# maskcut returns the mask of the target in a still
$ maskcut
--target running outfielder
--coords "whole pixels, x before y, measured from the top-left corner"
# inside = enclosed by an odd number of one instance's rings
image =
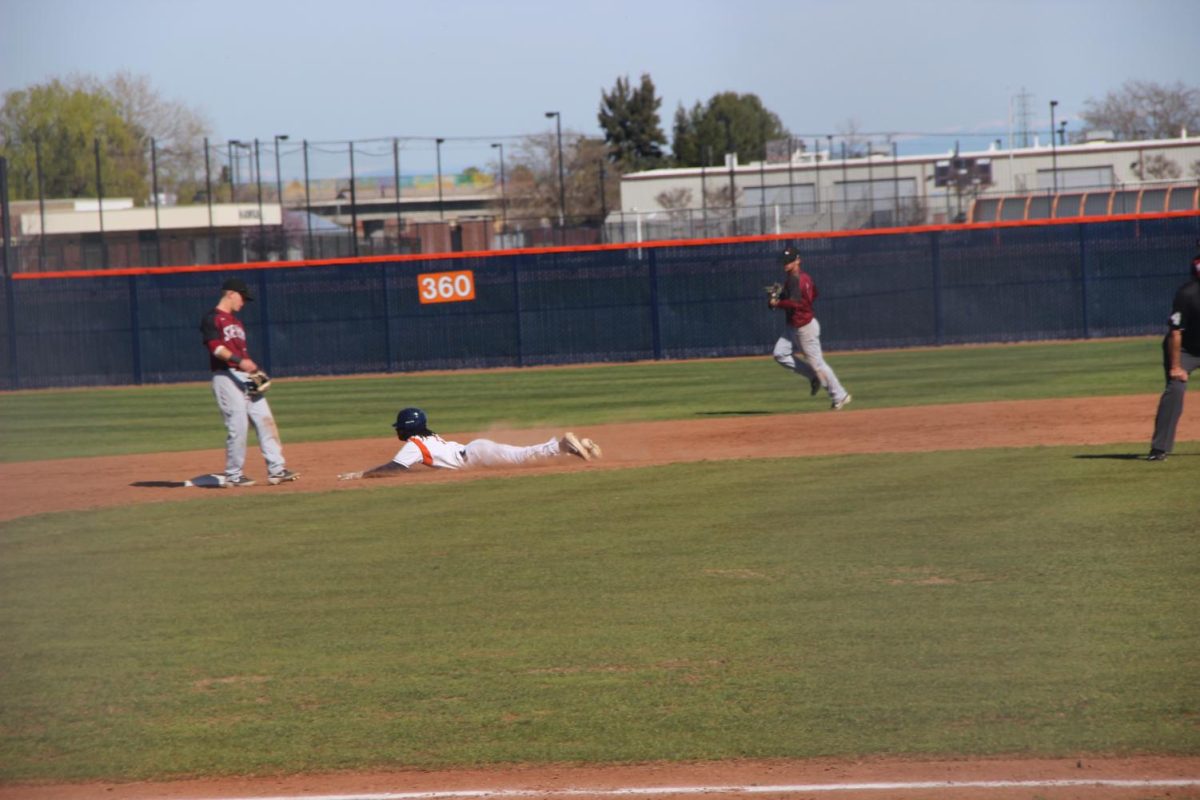
[[[853,399],[842,386],[830,365],[824,360],[820,340],[820,325],[813,312],[813,304],[818,294],[813,278],[801,269],[801,257],[797,248],[789,244],[780,256],[787,276],[785,283],[768,287],[770,309],[785,309],[788,332],[777,340],[773,354],[776,361],[786,369],[792,370],[809,381],[811,394],[815,396],[823,385],[829,396],[833,410],[840,410]],[[797,349],[803,355],[796,357]]]
[[[205,346],[209,353],[212,373],[212,389],[227,431],[225,472],[221,485],[228,487],[246,487],[255,485],[255,481],[243,474],[249,425],[254,425],[261,451],[268,467],[268,482],[273,485],[296,480],[300,475],[287,469],[276,424],[264,394],[271,382],[249,356],[244,326],[236,315],[253,297],[243,280],[232,278],[223,283],[221,300],[202,319],[200,328]]]
[[[411,407],[400,410],[393,426],[400,441],[404,443],[391,462],[363,471],[338,474],[338,480],[387,477],[405,472],[417,464],[446,469],[517,465],[562,454],[568,454],[587,460],[602,457],[601,448],[591,439],[577,437],[573,432],[567,432],[560,438],[552,438],[541,444],[529,446],[514,446],[480,438],[464,444],[444,439],[428,429],[426,415],[420,408]]]

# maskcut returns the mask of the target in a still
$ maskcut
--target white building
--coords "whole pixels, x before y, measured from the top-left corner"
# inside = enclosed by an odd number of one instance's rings
[[[1200,180],[1200,138],[1185,135],[1179,138],[1128,142],[1098,140],[1063,145],[1035,143],[1033,147],[898,157],[891,153],[842,159],[836,152],[795,151],[788,162],[738,164],[736,154],[727,155],[724,166],[654,170],[624,175],[621,182],[621,211],[608,216],[608,241],[623,241],[853,229],[1009,219],[1065,217],[1197,209]],[[1164,170],[1178,173],[1178,179],[1153,179]],[[730,186],[736,198],[736,208],[729,208]]]

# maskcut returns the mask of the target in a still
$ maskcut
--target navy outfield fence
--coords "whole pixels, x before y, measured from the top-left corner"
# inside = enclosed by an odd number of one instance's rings
[[[319,375],[768,354],[782,329],[782,313],[767,310],[763,287],[782,275],[776,258],[784,240],[797,243],[821,293],[816,307],[829,350],[1146,335],[1163,331],[1174,290],[1183,282],[1200,233],[1200,213],[1185,213],[1058,222],[925,227],[851,233],[764,236],[615,245],[294,262],[7,275],[0,303],[0,389],[164,383],[205,379],[209,373],[199,334],[199,318],[217,301],[222,280],[236,274],[255,288],[256,301],[243,310],[253,356],[275,375]],[[475,297],[469,301],[421,303],[418,275],[471,271]]]

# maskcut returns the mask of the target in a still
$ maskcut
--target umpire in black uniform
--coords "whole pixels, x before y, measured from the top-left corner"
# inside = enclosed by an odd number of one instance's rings
[[[1164,368],[1166,375],[1166,386],[1158,405],[1154,431],[1148,461],[1164,461],[1172,451],[1178,424],[1182,414],[1189,375],[1200,366],[1200,252],[1191,261],[1192,280],[1180,287],[1175,296],[1169,321],[1169,330],[1163,342]]]

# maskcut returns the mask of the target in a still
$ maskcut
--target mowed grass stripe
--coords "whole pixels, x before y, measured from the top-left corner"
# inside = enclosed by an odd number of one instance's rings
[[[418,405],[430,413],[438,431],[463,431],[513,427],[580,427],[602,423],[693,418],[714,414],[764,414],[827,411],[826,397],[808,398],[807,385],[765,355],[757,358],[542,369],[294,380],[280,374],[269,396],[285,442],[324,441],[385,435],[399,407]],[[829,359],[855,398],[852,409],[1016,399],[1156,393],[1162,385],[1158,340],[1143,338],[1117,341],[1013,345],[831,354]],[[220,448],[225,436],[208,384],[0,393],[0,460],[8,462],[69,457]]]
[[[566,474],[277,497],[231,496],[219,520],[189,503],[33,517],[0,528],[0,779],[74,780],[541,762],[594,762],[869,755],[1195,753],[1200,640],[1193,472],[1183,458],[1161,465],[1074,455],[1118,454],[1127,448],[1037,448],[924,454],[783,459]]]

